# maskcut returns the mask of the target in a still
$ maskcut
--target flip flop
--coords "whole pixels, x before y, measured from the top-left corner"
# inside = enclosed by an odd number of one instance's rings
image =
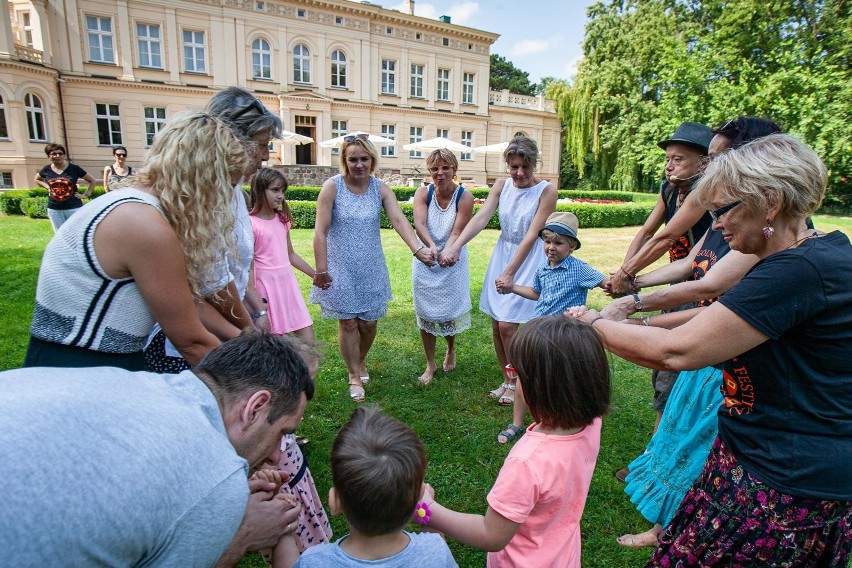
[[[497,404],[503,406],[510,406],[514,404],[514,393],[516,389],[516,385],[505,383],[506,390],[503,393],[498,399]]]
[[[365,391],[362,385],[358,385],[357,383],[349,383],[349,393],[350,397],[353,402],[363,402],[365,399]]]
[[[499,432],[497,436],[497,442],[501,444],[505,444],[510,442],[520,435],[523,431],[523,427],[519,427],[512,423],[508,425],[505,429]],[[501,441],[500,438],[501,436],[505,438],[505,441]]]

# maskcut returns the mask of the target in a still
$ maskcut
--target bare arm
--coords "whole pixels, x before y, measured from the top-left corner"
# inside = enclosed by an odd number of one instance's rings
[[[327,254],[327,237],[331,222],[333,208],[336,195],[336,189],[334,181],[329,179],[322,186],[317,202],[314,237],[313,241],[315,261],[315,273],[313,284],[322,289],[327,289],[331,284],[333,277],[328,273]]]
[[[489,506],[484,516],[457,512],[446,508],[436,502],[431,504],[430,526],[460,542],[481,550],[490,551],[500,551],[511,541],[521,525],[513,522],[496,512]]]
[[[691,275],[693,270],[693,262],[704,243],[707,233],[705,233],[692,249],[687,257],[669,263],[648,273],[642,275],[638,275],[635,282],[638,289],[640,289],[664,284],[668,284],[681,281]]]
[[[427,186],[423,185],[414,193],[413,214],[414,226],[417,236],[423,244],[430,249],[434,249],[434,243],[428,230],[427,222],[428,220],[428,205],[427,200],[428,194],[428,190]]]
[[[489,192],[485,202],[478,211],[470,220],[457,238],[451,244],[446,245],[441,255],[441,266],[447,266],[453,265],[458,259],[458,255],[461,248],[471,240],[485,228],[497,209],[499,204],[499,197],[505,183],[505,179],[499,179],[494,184]]]
[[[105,192],[109,192],[110,190],[108,183],[109,176],[110,172],[109,170],[109,166],[105,166],[103,172],[103,187],[105,191]]]
[[[240,335],[241,330],[226,319],[212,306],[206,301],[195,302],[200,318],[206,329],[222,341],[225,341],[236,337]]]
[[[418,242],[414,231],[411,225],[401,209],[394,193],[386,183],[380,183],[380,190],[383,207],[393,227],[412,252],[416,258],[428,266],[433,266],[435,262],[432,257],[432,250],[425,247],[418,250]]]
[[[522,297],[531,300],[536,301],[540,298],[540,293],[535,291],[532,287],[528,286],[524,286],[513,284],[511,288],[511,292]]]
[[[250,315],[267,310],[267,305],[255,286],[254,261],[252,258],[249,268],[249,275],[245,295],[243,299],[244,306]],[[257,317],[252,320],[253,325],[258,329],[265,331],[270,331],[270,324],[268,314]]]
[[[35,181],[37,185],[43,188],[48,189],[49,189],[49,186],[44,180],[40,173],[37,173],[34,178]]]
[[[145,302],[165,333],[191,366],[197,364],[204,355],[221,342],[204,328],[198,314],[195,302],[191,294],[186,274],[184,256],[174,231],[165,219],[151,206],[128,202],[113,209],[98,226],[94,240],[95,252],[104,271],[113,278],[133,277]]]
[[[474,200],[473,195],[469,191],[465,190],[459,200],[455,222],[444,248],[452,246],[472,219]]]
[[[496,283],[498,291],[511,289],[515,274],[527,257],[547,219],[555,210],[557,198],[557,190],[553,184],[548,184],[543,191],[539,199],[539,205],[535,215],[522,240],[509,262],[504,269],[502,273],[497,279]]]
[[[635,274],[651,264],[663,255],[681,235],[685,234],[705,214],[706,210],[700,206],[694,196],[690,195],[681,206],[670,221],[658,231],[633,255],[625,261],[624,267],[630,274]]]
[[[613,272],[605,286],[611,295],[622,295],[628,292],[630,288],[630,283],[628,274],[635,275],[635,272],[624,273],[626,269],[625,265],[642,247],[654,234],[664,222],[665,218],[665,204],[661,193],[658,198],[651,213],[643,225],[634,237],[626,253],[622,267]]]
[[[234,282],[230,281],[226,287],[207,299],[208,303],[212,306],[228,321],[233,325],[241,329],[253,326],[250,316],[240,298]]]
[[[293,248],[290,232],[288,230],[286,239],[286,243],[288,251],[288,255],[291,265],[301,271],[312,279],[315,277],[315,271]]]
[[[77,194],[83,198],[89,198],[93,192],[94,186],[96,180],[92,175],[87,173],[83,178],[84,180],[88,182],[88,187],[86,191],[82,194]]]

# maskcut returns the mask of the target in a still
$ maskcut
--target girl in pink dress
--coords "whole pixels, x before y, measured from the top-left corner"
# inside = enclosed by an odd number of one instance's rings
[[[271,331],[278,334],[293,333],[310,346],[314,346],[314,334],[311,319],[293,270],[294,266],[313,280],[316,271],[294,251],[290,237],[291,219],[289,208],[285,200],[285,194],[288,184],[284,176],[280,171],[270,168],[261,168],[252,179],[251,193],[252,207],[250,216],[254,238],[254,270],[255,286],[259,294],[268,300],[268,313]]]

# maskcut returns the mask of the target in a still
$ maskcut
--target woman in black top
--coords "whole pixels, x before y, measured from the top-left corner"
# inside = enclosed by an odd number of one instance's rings
[[[106,193],[119,188],[121,181],[131,175],[133,171],[132,167],[126,164],[126,160],[128,152],[126,148],[122,146],[118,146],[113,149],[114,163],[105,167],[103,173],[103,186]]]
[[[83,205],[81,199],[90,197],[95,183],[95,178],[80,167],[68,161],[65,146],[55,143],[50,143],[45,146],[45,153],[52,162],[44,167],[35,175],[36,184],[49,190],[47,210],[54,231],[58,231],[61,225],[78,209]],[[83,193],[79,193],[77,184],[80,177],[89,183],[88,189]]]

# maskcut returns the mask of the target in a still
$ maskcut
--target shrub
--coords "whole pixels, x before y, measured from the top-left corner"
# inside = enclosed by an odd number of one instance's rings
[[[21,207],[22,200],[29,197],[29,190],[9,190],[0,193],[0,212],[11,215],[23,215],[24,213]]]
[[[27,197],[21,200],[21,208],[24,214],[25,214],[31,218],[37,218],[42,219],[48,217],[47,212],[47,207],[48,197]]]

